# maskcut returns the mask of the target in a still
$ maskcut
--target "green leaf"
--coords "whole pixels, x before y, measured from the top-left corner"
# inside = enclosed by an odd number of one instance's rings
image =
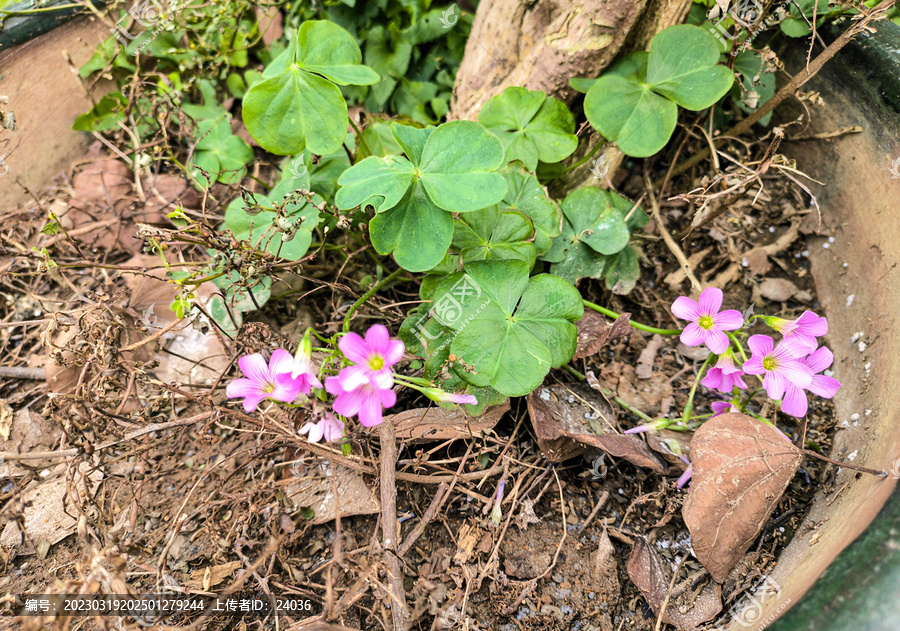
[[[451,215],[435,205],[429,198],[420,182],[416,182],[396,205],[386,212],[379,212],[369,223],[370,237],[375,250],[382,255],[393,253],[395,259],[400,266],[409,271],[422,272],[431,269],[440,263],[450,246],[453,234],[453,223]]]
[[[634,249],[629,245],[613,256],[608,259],[605,274],[605,281],[607,288],[620,295],[628,294],[635,286],[640,274],[639,264]]]
[[[534,246],[538,255],[546,253],[551,247],[552,239],[561,234],[562,213],[554,201],[550,199],[536,177],[521,166],[509,165],[502,172],[507,182],[508,190],[502,201],[507,207],[522,212],[531,219],[535,229]]]
[[[435,128],[431,127],[419,128],[400,124],[395,122],[391,126],[391,132],[393,137],[414,166],[419,166],[421,162],[425,143],[428,139]]]
[[[452,212],[462,212],[476,210],[499,202],[508,190],[504,177],[495,172],[503,163],[503,150],[500,142],[481,125],[471,121],[454,121],[442,125],[432,132],[423,148],[420,169],[422,183],[429,196],[437,206]]]
[[[265,80],[253,85],[244,97],[243,106],[244,121],[249,133],[264,149],[279,155],[294,155],[306,148],[317,155],[326,155],[340,149],[346,135],[348,120],[346,103],[337,85],[367,85],[379,80],[377,73],[361,64],[361,52],[350,34],[332,22],[309,20],[301,25],[294,45],[271,63],[281,72],[268,69],[264,73]]]
[[[384,157],[388,155],[399,155],[403,153],[403,150],[397,142],[391,130],[392,123],[388,121],[377,121],[367,126],[363,132],[361,141],[359,143],[355,157],[358,163],[370,156],[380,157]]]
[[[188,103],[183,103],[182,108],[186,114],[196,121],[208,119],[216,119],[226,115],[226,110],[218,103],[215,84],[206,79],[200,79],[199,84],[203,105]]]
[[[572,154],[577,147],[578,141],[574,134],[575,126],[574,118],[564,104],[540,91],[532,91],[518,87],[510,87],[486,102],[479,113],[478,120],[501,140],[505,149],[505,161],[520,160],[532,171],[537,167],[538,160],[549,163],[558,162]]]
[[[479,260],[497,260],[512,259],[524,261],[531,269],[536,261],[535,249],[531,241],[534,231],[532,223],[524,214],[514,211],[500,212],[496,205],[481,210],[463,214],[460,219],[454,221],[454,231],[452,245],[460,251],[464,264]]]
[[[579,291],[562,279],[544,274],[528,279],[529,266],[521,261],[508,260],[504,261],[477,261],[466,266],[466,274],[457,273],[444,280],[435,293],[435,313],[438,320],[445,318],[445,324],[456,331],[450,350],[459,358],[461,367],[455,372],[470,384],[480,387],[490,386],[506,396],[524,396],[539,386],[551,367],[559,366],[570,360],[575,351],[576,329],[574,324],[583,314],[583,305]]]
[[[341,187],[336,193],[335,202],[339,209],[345,210],[361,206],[372,205],[377,212],[383,212],[396,206],[407,192],[415,177],[415,168],[406,157],[391,155],[383,157],[368,157],[344,172],[337,181]]]
[[[733,74],[727,67],[719,65],[719,48],[716,38],[699,27],[688,25],[676,25],[660,32],[651,40],[647,69],[647,84],[656,92],[669,98],[686,109],[697,111],[710,107],[726,93],[733,83]]]
[[[615,142],[624,154],[634,157],[647,157],[653,155],[665,146],[674,130],[677,122],[677,107],[674,102],[655,93],[649,87],[617,75],[604,75],[589,89],[584,102],[585,114],[592,126],[606,138]]]
[[[240,285],[241,279],[239,272],[232,270],[225,275],[217,278],[213,281],[224,293],[224,298],[218,294],[212,298],[209,304],[210,315],[228,336],[234,337],[243,322],[243,315],[256,310],[258,304],[261,308],[271,296],[270,290],[273,280],[269,277],[264,277],[257,282],[253,282],[249,289]]]
[[[126,120],[124,112],[127,107],[127,100],[121,92],[112,92],[102,97],[98,103],[88,112],[79,116],[74,123],[72,129],[78,131],[104,131],[118,128],[118,122]]]
[[[719,64],[719,45],[717,39],[702,28],[689,25],[677,25],[661,31],[651,41],[649,53],[632,53],[616,64],[590,87],[585,98],[585,114],[591,124],[606,138],[616,142],[624,154],[635,157],[647,157],[659,151],[669,140],[677,122],[677,105],[696,111],[709,107],[725,94],[733,83],[733,72]]]
[[[601,254],[609,255],[617,253],[627,245],[630,234],[621,211],[613,205],[610,192],[594,187],[582,187],[569,194],[561,205],[562,211],[573,227],[574,237]]]
[[[239,182],[244,174],[244,167],[255,158],[252,148],[241,138],[232,134],[230,124],[224,115],[217,119],[200,121],[198,128],[198,139],[191,162],[192,166],[202,168],[210,173],[210,177],[227,184]],[[192,175],[198,183],[204,181],[198,170],[194,169]]]

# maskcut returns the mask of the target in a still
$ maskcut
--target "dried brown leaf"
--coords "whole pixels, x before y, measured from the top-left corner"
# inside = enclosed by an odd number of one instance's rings
[[[577,331],[577,345],[574,357],[579,359],[595,355],[607,344],[614,339],[631,334],[630,313],[622,313],[615,321],[611,322],[601,314],[588,308],[581,319],[576,323]]]
[[[578,383],[543,386],[531,393],[527,399],[528,408],[539,446],[550,462],[558,462],[583,454],[589,446],[599,448],[610,454],[662,474],[667,473],[667,467],[647,446],[638,436],[615,434],[615,411],[602,394],[587,385]]]
[[[197,588],[201,588],[205,591],[222,583],[232,575],[236,570],[242,566],[242,562],[238,561],[234,561],[219,565],[210,566],[192,571],[189,579],[185,580],[185,585]]]
[[[752,544],[775,508],[781,496],[803,460],[802,452],[787,440],[782,433],[770,426],[743,414],[724,414],[709,420],[697,430],[691,443],[693,475],[690,491],[683,506],[683,518],[691,533],[693,548],[697,557],[717,582],[722,582]]]
[[[769,300],[777,302],[784,302],[794,297],[800,290],[794,283],[789,280],[780,278],[769,278],[760,283],[759,288],[759,292],[761,296]]]
[[[689,579],[674,585],[670,593],[669,586],[673,575],[668,562],[664,561],[645,537],[637,537],[634,542],[634,546],[627,562],[627,568],[630,579],[638,588],[656,615],[660,612],[668,594],[669,599],[661,620],[680,629],[693,629],[703,623],[712,619],[722,610],[721,587],[716,583],[708,580],[699,592]]]
[[[653,367],[658,352],[664,341],[661,335],[656,334],[651,339],[645,348],[640,353],[635,371],[636,374],[639,379],[650,379],[653,375]]]
[[[373,491],[366,483],[361,474],[348,468],[315,458],[304,466],[297,462],[291,469],[291,478],[283,491],[296,507],[309,507],[314,514],[310,521],[314,526],[334,520],[339,510],[342,517],[377,513],[380,509],[380,505]]]

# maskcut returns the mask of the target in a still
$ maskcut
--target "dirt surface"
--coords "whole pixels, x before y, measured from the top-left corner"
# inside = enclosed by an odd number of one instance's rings
[[[262,619],[233,614],[177,615],[167,624],[212,629],[314,628],[327,608],[334,622],[356,629],[380,629],[390,624],[388,581],[379,536],[378,435],[351,425],[351,457],[307,442],[295,431],[303,422],[303,411],[272,409],[249,416],[224,397],[224,382],[239,354],[286,347],[312,322],[325,334],[338,330],[343,309],[357,298],[366,266],[350,263],[337,276],[327,260],[308,264],[305,277],[283,276],[264,311],[254,314],[235,340],[181,326],[168,330],[166,286],[158,280],[158,259],[141,253],[134,223],[187,192],[172,186],[155,208],[138,199],[128,178],[107,182],[114,168],[105,168],[101,189],[118,186],[113,200],[92,194],[89,165],[37,201],[6,214],[2,221],[0,366],[21,370],[0,375],[0,397],[13,415],[0,451],[52,453],[2,463],[2,593],[13,595],[48,593],[151,593],[174,587],[193,594],[291,594],[311,601],[312,611]],[[686,585],[678,606],[687,620],[712,585],[699,563],[685,557],[692,541],[680,513],[686,493],[674,485],[684,466],[658,451],[665,432],[646,437],[666,476],[590,447],[563,461],[549,462],[541,451],[524,398],[473,432],[444,430],[440,442],[427,432],[400,434],[397,476],[400,564],[414,629],[654,629],[658,623],[645,593],[636,586],[634,548],[663,573],[678,569]],[[818,218],[801,187],[771,172],[729,202],[723,212],[679,241],[698,279],[726,291],[725,307],[792,318],[817,306],[804,237],[817,229]],[[574,364],[623,401],[653,417],[680,415],[703,354],[680,345],[677,339],[627,331]],[[711,628],[776,563],[779,552],[797,531],[816,527],[803,519],[813,493],[832,484],[835,467],[806,459],[742,560],[721,586],[721,614],[698,628]],[[652,221],[638,236],[643,277],[630,296],[617,296],[586,280],[579,286],[586,298],[652,326],[671,328],[679,324],[668,311],[673,299],[691,290]],[[806,445],[827,453],[835,426],[830,403],[814,397],[805,426],[779,414],[779,427],[789,436],[805,434]],[[395,332],[417,288],[407,283],[378,295],[353,320],[357,330],[380,320]],[[109,618],[61,620],[0,618],[2,628],[136,628],[134,621]],[[556,369],[545,381],[557,400],[576,406],[592,395],[570,373]],[[663,198],[661,214],[671,230],[687,225],[698,209],[697,199]],[[41,234],[48,208],[86,213],[88,222],[74,214],[57,235]],[[613,182],[624,195],[642,196],[642,174],[625,168]],[[640,424],[640,420],[619,408],[605,419],[618,431]],[[406,395],[391,412],[427,408],[427,401]],[[716,396],[700,387],[694,410],[703,414]],[[501,480],[506,488],[497,523],[490,517]],[[34,248],[45,248],[57,267],[50,268]],[[112,160],[95,148],[91,160]]]

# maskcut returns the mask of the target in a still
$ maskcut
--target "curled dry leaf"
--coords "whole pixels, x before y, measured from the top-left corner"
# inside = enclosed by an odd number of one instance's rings
[[[761,296],[769,300],[777,302],[784,302],[792,298],[799,293],[799,289],[794,283],[789,280],[781,278],[767,278],[760,284],[758,289]]]
[[[539,447],[550,462],[559,462],[582,454],[590,447],[600,448],[613,456],[623,458],[636,465],[663,474],[667,473],[667,466],[647,446],[638,436],[617,434],[615,428],[615,412],[603,395],[584,384],[556,384],[540,387],[528,396],[527,405]]]
[[[622,313],[613,323],[601,314],[590,309],[586,309],[582,318],[576,323],[577,331],[577,345],[574,357],[579,359],[595,355],[607,344],[614,339],[631,334],[630,313]]]
[[[690,442],[694,432],[673,431],[666,429],[644,432],[649,447],[654,451],[662,455],[665,460],[680,471],[684,471],[687,467],[684,463],[675,453],[680,450],[682,454],[690,459]]]
[[[292,502],[295,508],[307,507],[314,512],[310,522],[314,525],[323,524],[335,519],[339,510],[341,517],[356,515],[372,514],[380,511],[380,505],[373,491],[367,484],[361,474],[346,467],[313,457],[311,460],[295,462],[289,469],[289,479],[284,489],[285,496]]]
[[[627,570],[630,578],[640,591],[654,612],[658,616],[668,594],[669,598],[661,620],[680,629],[692,629],[712,619],[722,610],[721,591],[720,585],[710,580],[704,574],[698,579],[694,574],[674,584],[670,592],[669,588],[672,578],[670,564],[662,559],[653,546],[643,537],[638,537],[634,542],[632,551],[627,562]],[[700,587],[704,579],[706,583]]]
[[[691,443],[693,475],[690,491],[683,506],[683,517],[692,537],[692,546],[699,561],[705,566],[716,581],[721,583],[752,544],[774,510],[781,496],[803,460],[802,452],[792,444],[776,429],[744,414],[724,414],[709,420],[697,430]]]
[[[394,423],[397,440],[407,442],[439,441],[469,437],[491,429],[510,408],[508,401],[502,405],[486,408],[483,414],[477,417],[467,414],[464,408],[458,406],[454,409],[448,409],[437,406],[408,410],[395,414],[388,415],[384,418]],[[377,433],[377,428],[364,428],[367,433]]]

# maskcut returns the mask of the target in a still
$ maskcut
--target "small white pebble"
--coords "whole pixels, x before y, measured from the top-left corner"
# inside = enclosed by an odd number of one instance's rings
[[[835,241],[834,237],[828,237],[828,243],[834,243]]]
[[[861,340],[858,344],[858,351],[861,353],[865,351],[867,347],[866,343],[862,341]]]
[[[858,421],[860,417],[861,416],[857,413],[855,413],[851,415],[850,419],[853,421]]]
[[[621,488],[619,488],[618,491],[619,494],[623,496],[625,495],[624,490]]]
[[[779,532],[783,533],[784,531],[785,533],[785,528],[783,527],[779,527]]]
[[[741,260],[741,265],[746,268],[747,267],[749,267],[749,263],[747,258],[745,257],[744,256]]]
[[[871,362],[866,362],[866,364],[864,366],[865,369],[868,374],[870,371],[871,366]]]
[[[830,243],[823,243],[823,246],[821,246],[825,249],[828,249],[830,247]]]
[[[843,420],[840,425],[840,427],[845,428],[849,428],[849,423],[847,420]]]
[[[858,454],[858,451],[853,451],[852,453],[848,454],[847,458],[846,458],[848,462],[850,462],[854,461]]]
[[[809,255],[809,250],[805,250],[801,252],[801,255],[804,257],[808,257]]]
[[[853,425],[854,427],[858,427],[859,425],[859,421],[853,421]]]
[[[834,374],[833,370],[827,369],[823,372],[824,377],[825,376],[832,377]]]
[[[851,344],[855,344],[860,338],[863,334],[862,332],[856,332],[850,337]]]
[[[773,226],[770,226],[768,229],[768,230],[770,233],[774,233],[776,230],[777,229]]]
[[[574,404],[575,400],[574,396],[569,396],[567,399],[568,403],[570,404]]]
[[[872,411],[871,409],[867,409],[865,412],[865,416],[870,416],[870,415]]]
[[[549,391],[545,390],[543,390],[540,394],[540,398],[545,401],[549,401],[551,397]]]
[[[855,298],[855,294],[852,294],[847,297],[846,303],[846,307],[848,307],[849,308],[852,304]]]
[[[843,263],[843,267],[846,268],[848,268],[848,263]]]

